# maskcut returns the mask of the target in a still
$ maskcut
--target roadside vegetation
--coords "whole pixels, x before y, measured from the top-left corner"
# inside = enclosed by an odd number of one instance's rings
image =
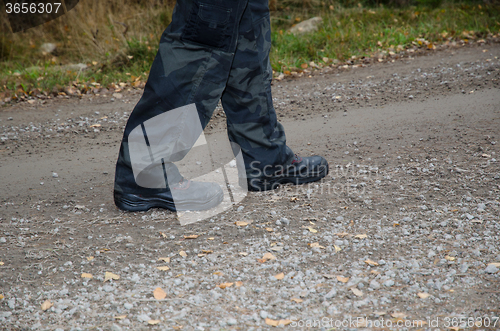
[[[0,102],[27,98],[38,95],[44,96],[91,93],[96,93],[103,88],[111,89],[138,88],[144,86],[150,65],[155,55],[161,33],[170,22],[173,6],[173,1],[151,0],[82,0],[74,9],[56,20],[20,33],[12,33],[5,12],[0,13]],[[500,2],[463,2],[432,0],[353,1],[275,0],[270,3],[273,30],[272,34],[273,46],[271,53],[271,62],[276,76],[299,72],[310,67],[363,63],[364,59],[396,54],[408,50],[423,49],[431,51],[438,45],[446,44],[459,46],[472,42],[485,42],[499,37],[500,25]],[[294,35],[288,32],[292,26],[313,17],[321,17],[323,22],[317,31],[302,35]],[[43,44],[52,44],[52,49],[43,50]]]

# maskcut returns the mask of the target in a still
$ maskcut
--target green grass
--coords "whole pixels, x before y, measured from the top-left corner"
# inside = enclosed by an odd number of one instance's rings
[[[169,22],[172,7],[152,6],[142,12],[136,8],[137,14],[114,18],[110,14],[100,13],[101,17],[86,17],[82,11],[66,15],[59,21],[50,23],[38,30],[34,29],[16,35],[4,33],[0,36],[0,89],[4,96],[15,95],[19,96],[41,92],[56,93],[69,86],[75,86],[84,92],[98,84],[105,87],[124,83],[128,86],[138,85],[137,81],[144,81],[156,52],[160,33]],[[419,37],[433,43],[440,43],[471,38],[479,39],[498,34],[500,29],[500,6],[493,4],[448,3],[428,6],[409,6],[388,8],[379,6],[365,8],[360,5],[349,8],[322,2],[305,1],[302,7],[288,6],[272,12],[272,36],[273,46],[270,57],[273,69],[277,72],[296,70],[304,63],[315,62],[345,61],[350,59],[371,56],[381,51],[402,49],[412,46]],[[316,32],[301,36],[294,36],[286,31],[294,24],[315,16],[322,16],[324,25]],[[58,53],[54,55],[42,55],[38,50],[40,44],[49,41],[58,43]],[[58,65],[80,62],[88,64],[90,69],[82,72],[59,69]],[[120,21],[125,21],[129,27],[125,33]],[[93,26],[99,26],[97,37]],[[96,20],[91,24],[86,24],[91,18]],[[103,6],[93,11],[105,10]]]

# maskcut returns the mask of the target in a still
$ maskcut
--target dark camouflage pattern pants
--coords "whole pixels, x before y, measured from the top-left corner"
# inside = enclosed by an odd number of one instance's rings
[[[277,119],[271,96],[272,71],[269,60],[271,41],[270,20],[267,0],[178,0],[173,15],[171,23],[161,36],[159,49],[151,68],[149,77],[142,97],[131,114],[125,129],[116,167],[115,190],[132,193],[144,190],[136,184],[133,176],[128,148],[128,136],[133,129],[148,119],[173,109],[195,103],[203,128],[207,125],[220,99],[226,114],[229,140],[239,145],[242,150],[247,176],[251,178],[259,175],[264,168],[272,172],[279,167],[290,163],[294,154],[286,145],[284,129]]]

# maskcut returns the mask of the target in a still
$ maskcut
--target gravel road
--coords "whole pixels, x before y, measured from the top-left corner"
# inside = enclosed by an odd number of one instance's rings
[[[157,209],[142,213],[125,213],[116,209],[111,198],[115,163],[124,123],[141,93],[136,90],[66,99],[40,100],[0,108],[0,166],[2,186],[0,197],[0,330],[260,330],[275,328],[310,330],[360,330],[378,327],[388,330],[500,330],[500,64],[500,44],[487,44],[473,47],[452,48],[349,69],[329,68],[273,83],[275,108],[286,129],[289,144],[299,155],[323,154],[330,163],[331,173],[320,182],[300,187],[285,186],[273,192],[251,193],[237,206],[210,219],[182,227],[174,213]],[[225,120],[222,110],[217,111],[206,135],[225,135]]]

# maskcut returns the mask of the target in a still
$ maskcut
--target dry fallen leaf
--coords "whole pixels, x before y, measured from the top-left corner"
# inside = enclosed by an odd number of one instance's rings
[[[3,266],[4,264],[4,262],[0,261],[0,266]]]
[[[112,279],[115,280],[121,279],[120,278],[120,276],[110,272],[105,272],[105,277],[104,282]]]
[[[94,124],[89,126],[91,127],[89,128],[100,127],[101,127],[101,124]]]
[[[420,297],[420,298],[425,299],[429,297],[430,295],[430,294],[422,292],[420,292],[416,294]]]
[[[273,320],[269,318],[266,318],[265,321],[266,324],[270,326],[277,326],[279,325],[279,321],[277,320]]]
[[[349,281],[349,277],[337,276],[337,280],[343,283],[347,283]]]
[[[249,223],[242,221],[237,221],[234,223],[238,226],[247,226]]]
[[[53,305],[53,304],[50,300],[46,300],[46,301],[42,303],[41,308],[44,312],[45,311],[52,307]]]
[[[320,248],[325,249],[325,247],[320,245],[319,244],[317,241],[316,243],[312,243],[308,245],[313,248],[316,247]]]
[[[94,259],[94,256],[90,256],[86,258],[89,262],[90,261]]]
[[[399,318],[403,319],[407,317],[407,315],[401,312],[395,312],[390,315],[395,318]]]
[[[361,292],[359,289],[355,288],[351,288],[351,290],[355,295],[359,297],[363,296],[362,290]]]
[[[365,261],[364,262],[372,266],[376,266],[380,265],[376,262],[369,259],[368,259]]]
[[[339,246],[335,245],[334,244],[335,251],[338,252],[342,250]]]
[[[495,263],[490,263],[487,265],[492,265],[496,267],[499,267],[500,269],[500,263],[493,262]]]
[[[170,263],[170,257],[161,257],[157,260],[162,261],[164,261],[166,263]]]
[[[379,275],[380,273],[380,272],[375,270],[371,270],[370,273],[372,274]]]
[[[171,269],[167,266],[158,266],[157,269],[161,271],[167,271]]]
[[[4,295],[2,294],[0,294],[0,300],[4,299]]]
[[[265,253],[262,259],[258,259],[259,262],[263,263],[269,260],[274,260],[277,258],[274,255],[268,252],[266,253]]]
[[[323,274],[323,278],[324,277],[328,279],[332,279],[336,277],[335,275],[329,274]]]
[[[166,298],[167,294],[162,288],[158,287],[153,291],[153,294],[154,298],[158,300],[162,300]]]
[[[207,240],[215,240],[215,238],[214,237],[211,237],[207,238]]]
[[[266,229],[265,227],[266,231],[271,232],[275,231],[271,228],[267,227]]]
[[[227,283],[222,283],[217,285],[219,288],[224,289],[228,287],[230,287],[235,283],[229,282]]]
[[[235,284],[236,287],[239,287],[243,285],[243,282],[241,281],[236,281]]]
[[[160,320],[149,320],[148,323],[150,325],[156,325],[160,323]]]
[[[221,273],[223,272],[217,271],[212,274],[219,276],[223,276],[225,274]]]
[[[305,300],[298,298],[291,298],[291,301],[293,301],[297,303],[301,303]]]
[[[81,276],[81,278],[87,278],[92,279],[93,277],[93,275],[89,273],[82,273]]]
[[[282,273],[280,273],[274,276],[276,279],[281,280],[283,279],[285,275],[284,275],[283,271]]]
[[[121,320],[119,319],[124,319],[128,316],[126,315],[121,315],[117,316],[114,316],[114,319]]]
[[[343,233],[336,233],[336,235],[342,238],[348,236],[349,234],[345,232],[341,232]]]
[[[386,312],[382,311],[377,311],[373,313],[376,315],[381,316],[388,314]]]
[[[316,233],[319,232],[315,229],[311,227],[307,227],[308,230],[313,233]]]
[[[161,232],[159,232],[162,237],[164,238],[168,238],[167,234],[164,234],[166,233],[159,231]]]
[[[187,235],[189,236],[184,235],[184,239],[195,239],[199,237],[199,235]]]
[[[357,234],[359,235],[355,235],[354,238],[360,239],[364,239],[368,237],[367,236],[366,234]]]
[[[455,261],[455,257],[454,257],[447,255],[445,257],[446,260],[451,261]]]
[[[187,257],[187,253],[185,251],[181,251],[180,250],[179,255],[183,257]]]
[[[248,253],[246,252],[239,252],[238,254],[242,256],[248,256]]]
[[[284,326],[288,325],[292,323],[292,321],[288,319],[284,320],[279,320],[279,325],[284,325]]]
[[[180,330],[184,327],[182,326],[173,326],[172,328],[175,330]]]
[[[205,254],[209,254],[213,253],[213,250],[202,250],[202,253]]]

